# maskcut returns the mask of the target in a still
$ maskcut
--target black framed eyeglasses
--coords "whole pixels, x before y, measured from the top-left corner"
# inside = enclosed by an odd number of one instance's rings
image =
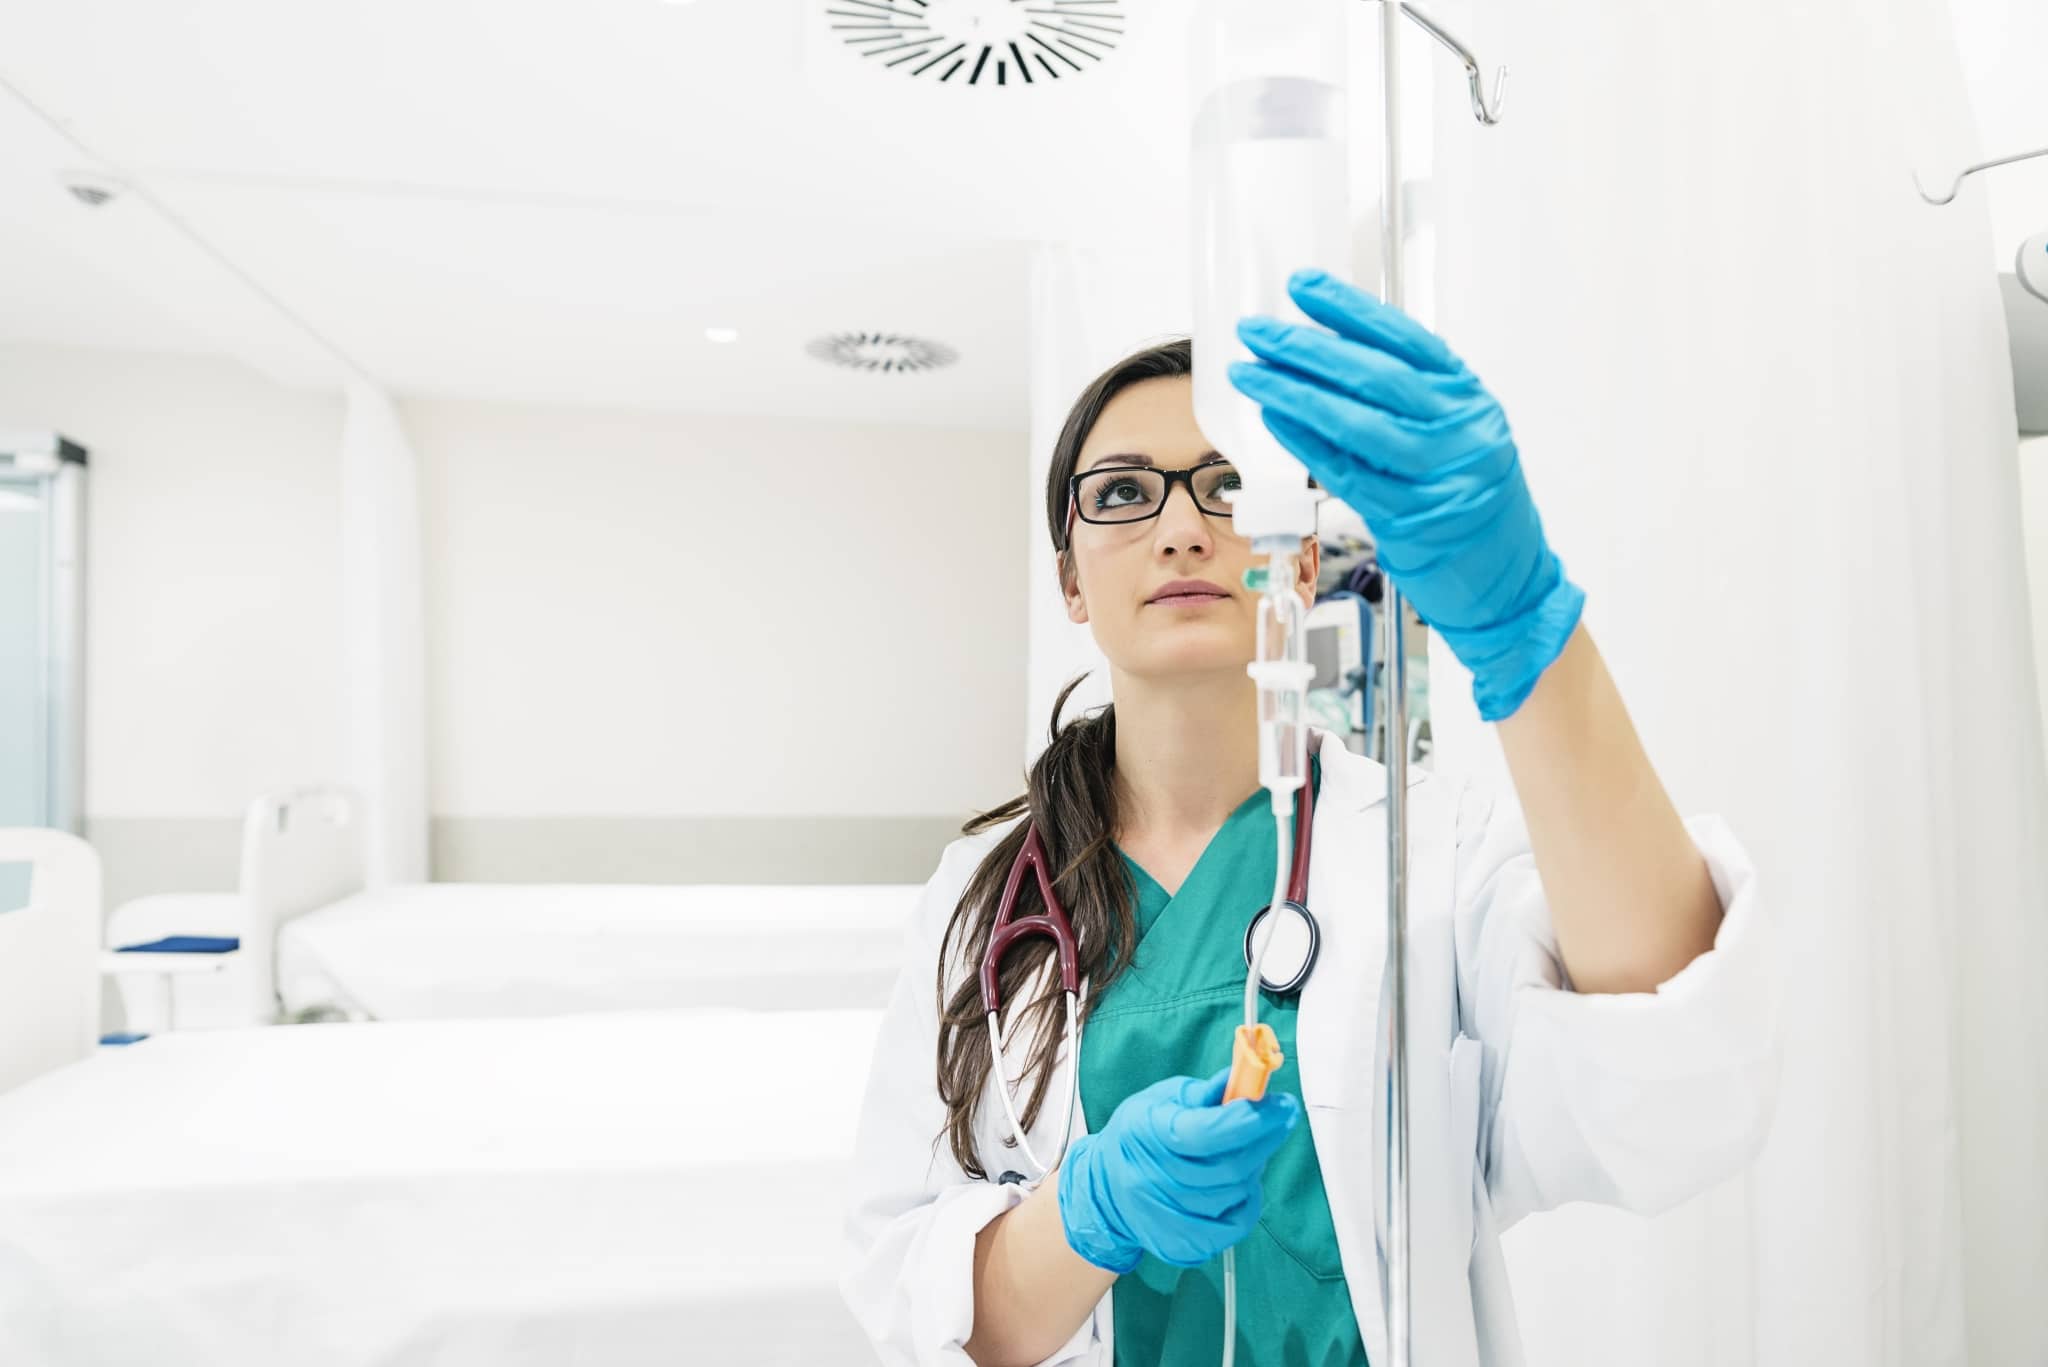
[[[1069,515],[1097,525],[1122,525],[1150,520],[1160,516],[1175,483],[1185,483],[1196,508],[1213,518],[1231,516],[1229,497],[1241,486],[1238,474],[1228,460],[1216,459],[1186,469],[1164,470],[1149,467],[1118,465],[1094,468],[1069,478]]]

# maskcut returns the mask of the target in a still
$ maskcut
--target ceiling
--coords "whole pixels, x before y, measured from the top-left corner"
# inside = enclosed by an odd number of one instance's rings
[[[0,339],[229,355],[291,385],[330,387],[359,371],[394,392],[1017,429],[1026,427],[1032,246],[1057,240],[1136,248],[1185,245],[1185,0],[365,0],[323,5],[258,0],[0,0]],[[1065,28],[1085,9],[1095,34],[1122,27],[1118,40],[1071,41],[1063,78],[950,81],[849,47],[878,21],[999,34],[1029,14]],[[1986,1],[1958,9],[1958,39],[1989,150],[2048,143],[2013,26],[2021,9]],[[934,373],[865,373],[833,368],[805,353],[811,339],[837,331],[906,334],[946,343],[961,359]],[[2002,270],[2020,236],[2039,230],[2048,159],[1987,176]],[[129,186],[101,208],[85,208],[63,187],[87,169]],[[737,343],[710,342],[706,328],[737,328]]]
[[[1185,232],[1184,54],[1174,0],[373,0],[317,6],[261,0],[0,2],[0,340],[228,354],[290,384],[331,386],[356,369],[396,392],[1022,429],[1025,424],[1031,247],[1042,240],[1131,245]],[[1094,34],[1124,28],[1121,40],[1066,41],[1076,71],[971,85],[887,67],[845,45],[869,10],[927,11],[939,23],[991,32],[1018,23],[1016,5],[1062,27],[1091,12]],[[926,374],[842,372],[805,354],[806,341],[839,330],[929,337],[960,352],[956,366]],[[85,208],[64,187],[82,168],[108,177],[119,192],[101,208]],[[706,327],[738,329],[736,344],[707,341]]]

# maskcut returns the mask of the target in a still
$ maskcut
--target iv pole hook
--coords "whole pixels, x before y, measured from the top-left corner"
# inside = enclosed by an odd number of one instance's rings
[[[1954,179],[1945,195],[1938,197],[1932,195],[1920,181],[1916,170],[1914,174],[1915,185],[1922,199],[1928,204],[1937,206],[1946,205],[1957,197],[1965,180],[1971,176],[1986,170],[2033,159],[2048,156],[2048,146],[1974,164],[1962,170]]]
[[[1474,116],[1481,125],[1492,126],[1500,122],[1509,72],[1505,64],[1497,69],[1492,96],[1488,96],[1479,63],[1470,49],[1418,6],[1404,1],[1400,6],[1405,15],[1456,57],[1465,68]]]

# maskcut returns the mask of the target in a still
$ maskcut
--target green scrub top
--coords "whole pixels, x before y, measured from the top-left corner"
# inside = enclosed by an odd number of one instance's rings
[[[1276,835],[1269,795],[1261,790],[1229,816],[1173,896],[1125,854],[1135,891],[1138,939],[1132,962],[1098,1000],[1083,1032],[1080,1073],[1082,1104],[1090,1132],[1100,1132],[1124,1098],[1168,1076],[1208,1077],[1229,1064],[1234,1029],[1243,1020],[1243,936],[1250,917],[1271,898],[1276,865]],[[1285,1363],[1316,1367],[1348,1367],[1368,1361],[1347,1288],[1315,1147],[1305,1115],[1264,1171],[1262,1220],[1237,1247],[1238,1363],[1253,1367]],[[1195,1269],[1179,1269],[1147,1254],[1135,1270],[1119,1278],[1112,1290],[1116,1363],[1175,1367],[1218,1361],[1222,1339],[1221,1258]],[[1268,1086],[1301,1095],[1295,1040],[1298,1001],[1262,993],[1260,1019],[1271,1026],[1287,1059]]]

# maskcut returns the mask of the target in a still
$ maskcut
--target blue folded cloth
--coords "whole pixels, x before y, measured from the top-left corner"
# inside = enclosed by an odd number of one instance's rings
[[[101,1036],[99,1041],[100,1045],[117,1046],[129,1045],[148,1038],[148,1033],[121,1032]]]
[[[172,953],[217,954],[236,951],[239,947],[239,938],[196,936],[170,936],[153,942],[120,947],[116,952],[129,953]]]

